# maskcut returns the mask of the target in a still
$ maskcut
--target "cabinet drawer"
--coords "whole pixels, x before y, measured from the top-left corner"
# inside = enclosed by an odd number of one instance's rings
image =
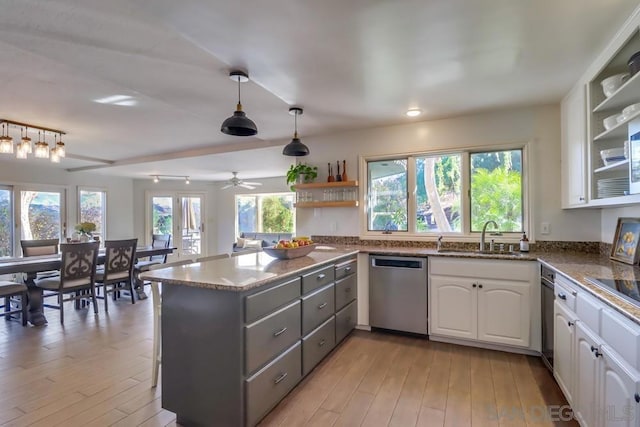
[[[245,374],[249,374],[262,366],[282,351],[290,346],[300,338],[300,322],[301,316],[300,307],[301,305],[299,299],[293,303],[264,318],[259,321],[245,327]]]
[[[577,292],[574,288],[570,281],[557,273],[555,281],[555,297],[558,302],[566,308],[574,312],[576,311],[576,303],[575,303]]]
[[[335,280],[337,280],[347,276],[351,274],[355,274],[357,271],[357,259],[354,258],[340,263],[335,266]]]
[[[277,308],[299,297],[300,295],[300,289],[301,279],[298,277],[285,282],[263,291],[247,296],[245,300],[245,322],[250,323],[267,314],[273,311]]]
[[[245,381],[246,399],[246,425],[253,426],[269,412],[299,381],[301,377],[301,345],[299,341],[293,346],[268,365],[251,377]]]
[[[602,312],[602,321],[601,336],[608,347],[612,348],[620,355],[632,366],[636,369],[640,368],[640,328],[634,323],[608,308],[605,308]]]
[[[600,321],[603,305],[594,298],[586,294],[586,291],[580,291],[576,297],[576,312],[578,319],[590,328],[596,335],[600,335]]]
[[[357,275],[353,274],[335,282],[335,306],[336,310],[340,310],[342,308],[347,304],[353,300],[357,298]]]
[[[357,322],[357,301],[353,301],[348,305],[340,311],[336,313],[336,343],[338,343],[344,339],[355,327]]]
[[[302,302],[302,334],[305,335],[311,331],[335,313],[335,298],[334,285],[332,282],[331,284],[307,296],[303,297]]]
[[[302,361],[303,375],[307,375],[335,346],[335,316],[332,317],[303,339],[302,350]]]
[[[302,276],[302,293],[305,294],[334,281],[334,266],[330,265],[321,269],[316,270],[310,273],[306,274]]]

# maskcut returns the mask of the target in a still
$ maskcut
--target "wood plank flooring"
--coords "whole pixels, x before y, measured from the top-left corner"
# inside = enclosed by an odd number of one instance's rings
[[[422,339],[386,334],[355,331],[263,420],[261,426],[531,426],[578,425],[574,422],[554,422],[548,415],[549,405],[566,405],[561,392],[538,358],[432,342]],[[67,305],[64,327],[60,326],[57,310],[45,309],[50,323],[44,327],[22,327],[19,322],[0,320],[0,426],[175,426],[175,415],[161,408],[160,388],[151,389],[152,306],[149,298],[133,305],[121,298],[116,304],[110,302],[109,313],[105,314],[101,300],[97,318],[90,310],[76,310]]]

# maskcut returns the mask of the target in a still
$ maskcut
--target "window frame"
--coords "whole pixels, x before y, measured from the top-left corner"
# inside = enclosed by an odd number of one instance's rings
[[[9,230],[10,234],[10,246],[9,244],[10,255],[7,257],[0,257],[0,259],[5,258],[11,258],[16,256],[16,226],[15,197],[15,186],[10,185],[0,184],[0,190],[8,191],[9,195],[9,206],[10,210],[9,214],[10,218]]]
[[[14,254],[22,253],[20,241],[22,237],[21,210],[21,192],[25,191],[46,192],[51,192],[60,193],[60,243],[65,242],[69,232],[67,212],[68,196],[68,190],[67,186],[47,185],[30,183],[17,184],[13,186],[14,194],[14,244]]]
[[[295,193],[283,191],[279,192],[251,193],[238,193],[234,194],[234,230],[236,236],[240,236],[238,217],[238,204],[237,197],[256,197],[256,208],[257,212],[260,212],[262,207],[262,203],[261,199],[270,196],[291,196],[293,199],[292,205],[293,219],[292,229],[291,233],[295,234],[297,222],[296,221],[296,210],[295,206],[296,198]],[[262,228],[262,226],[259,213],[256,217],[257,224],[257,228]],[[260,230],[253,230],[253,232],[260,233],[264,232]],[[284,231],[280,233],[289,233]]]
[[[101,187],[77,186],[76,195],[76,214],[77,222],[80,223],[81,221],[81,199],[80,194],[82,191],[89,192],[99,192],[103,194],[102,199],[103,207],[102,211],[103,217],[103,226],[100,235],[100,241],[101,245],[104,245],[104,242],[107,238],[107,230],[108,208],[108,189]]]
[[[435,241],[440,236],[462,242],[467,241],[476,242],[479,238],[479,232],[471,232],[471,205],[470,201],[471,169],[470,159],[471,154],[498,151],[522,150],[522,195],[523,229],[533,242],[532,216],[530,210],[530,182],[529,175],[531,167],[530,152],[530,141],[517,143],[462,147],[424,151],[378,155],[359,155],[360,180],[362,189],[360,216],[360,237],[364,240],[402,240]],[[461,232],[417,232],[416,223],[416,173],[415,158],[438,155],[454,155],[461,154],[461,198],[460,202],[461,222]],[[368,162],[373,161],[395,160],[407,158],[408,202],[408,231],[393,231],[389,234],[382,231],[368,231],[368,212],[370,198],[368,184]],[[500,237],[500,241],[517,243],[521,239],[522,232],[506,232]]]

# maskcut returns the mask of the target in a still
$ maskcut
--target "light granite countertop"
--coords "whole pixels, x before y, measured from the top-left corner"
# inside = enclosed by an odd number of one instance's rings
[[[321,245],[307,256],[290,260],[278,260],[262,252],[247,254],[230,258],[156,270],[144,273],[141,277],[145,279],[180,285],[209,288],[218,290],[247,291],[279,279],[294,275],[306,269],[335,261],[346,256],[361,253],[384,255],[427,257],[431,256],[485,259],[503,259],[519,261],[539,261],[570,279],[636,323],[640,324],[640,308],[587,281],[585,277],[640,280],[640,268],[614,261],[603,255],[561,251],[502,254],[495,253],[489,254],[466,251],[440,251],[430,248],[330,244],[332,245]]]
[[[293,276],[306,269],[337,261],[341,258],[359,253],[357,249],[319,246],[307,256],[289,260],[280,260],[270,256],[263,252],[255,252],[234,257],[154,270],[140,274],[142,279],[162,282],[170,284],[239,292],[250,290],[271,282],[275,280]]]

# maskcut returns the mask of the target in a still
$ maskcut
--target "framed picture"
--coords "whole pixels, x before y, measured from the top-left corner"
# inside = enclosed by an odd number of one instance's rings
[[[640,218],[618,218],[618,221],[613,243],[612,250],[610,258],[619,261],[629,264],[637,264],[640,257],[640,253],[638,247],[640,240]]]

